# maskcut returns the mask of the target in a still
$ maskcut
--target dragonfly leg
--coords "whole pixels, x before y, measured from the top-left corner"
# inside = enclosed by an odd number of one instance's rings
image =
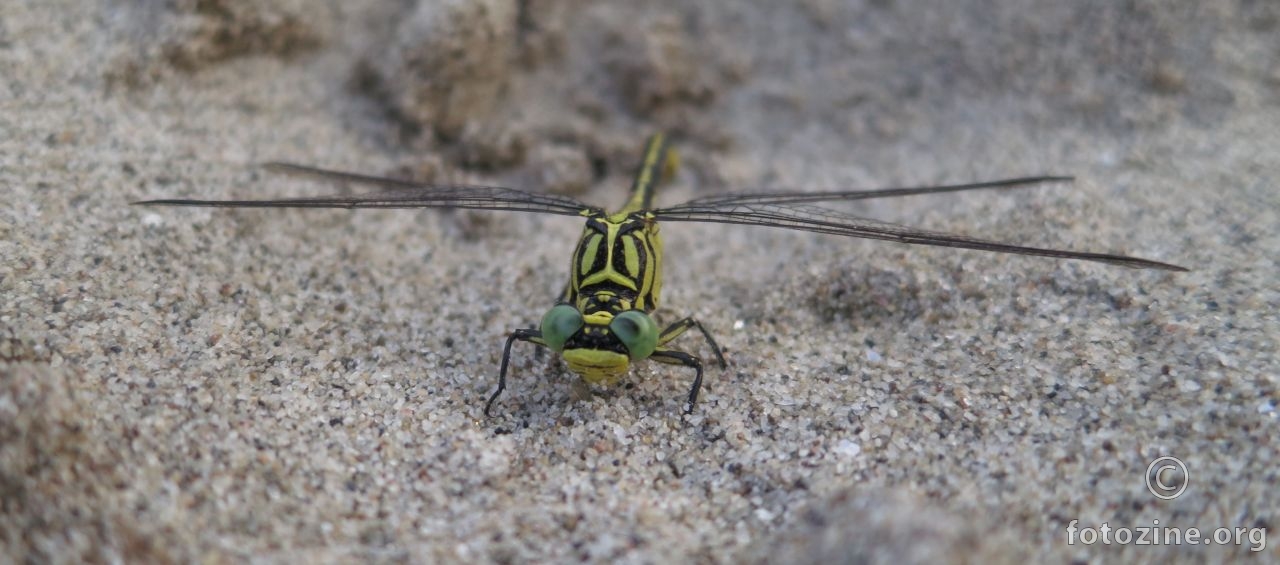
[[[687,404],[685,414],[691,413],[696,402],[700,391],[703,377],[703,369],[701,360],[697,357],[685,352],[663,348],[659,348],[648,358],[663,363],[680,365],[692,368],[696,371],[696,376],[688,394]]]
[[[700,331],[707,341],[716,357],[718,363],[721,369],[727,368],[727,364],[720,348],[714,339],[701,323],[692,317],[686,317],[671,324],[659,334],[658,345],[664,345],[680,336],[691,328],[696,328]]]
[[[490,410],[493,404],[506,387],[506,378],[512,346],[516,340],[534,343],[540,345],[545,345],[541,338],[541,332],[536,329],[528,328],[530,329],[517,329],[512,332],[506,340],[501,361],[498,388],[489,398],[484,409],[484,416],[490,417]]]

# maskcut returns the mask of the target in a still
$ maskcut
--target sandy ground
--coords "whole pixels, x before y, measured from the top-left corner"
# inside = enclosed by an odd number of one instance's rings
[[[1022,562],[1280,559],[1277,540],[1231,546],[1069,545],[1068,527],[1280,528],[1277,447],[1280,217],[1280,8],[1273,2],[852,1],[587,3],[568,0],[323,2],[17,0],[0,9],[0,362],[0,561],[227,561]],[[563,283],[578,223],[572,218],[434,211],[243,211],[130,208],[130,200],[161,197],[253,197],[320,194],[340,189],[268,175],[252,164],[274,159],[426,180],[497,183],[568,194],[608,207],[621,199],[644,135],[662,129],[676,135],[685,167],[659,203],[730,189],[810,190],[957,182],[1040,173],[1076,174],[1076,183],[1010,192],[914,198],[844,207],[877,218],[1019,242],[1135,254],[1191,267],[1181,274],[715,225],[669,224],[663,319],[695,314],[726,347],[730,369],[709,371],[703,401],[688,419],[679,414],[689,372],[655,363],[583,401],[559,359],[517,346],[509,388],[490,420],[482,416],[507,331],[537,321]],[[1182,496],[1164,502],[1144,487],[1144,469],[1160,455],[1184,460],[1191,481]],[[700,338],[680,342],[705,357]]]

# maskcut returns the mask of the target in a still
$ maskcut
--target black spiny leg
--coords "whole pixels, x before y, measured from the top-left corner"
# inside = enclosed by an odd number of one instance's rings
[[[663,363],[681,365],[695,369],[696,375],[689,392],[685,414],[691,413],[698,397],[703,379],[703,369],[701,360],[697,357],[685,352],[660,348],[651,355],[650,359]]]
[[[727,364],[720,348],[708,331],[704,328],[700,322],[691,317],[687,317],[671,324],[660,333],[658,341],[659,345],[664,345],[680,336],[691,328],[697,328],[707,341],[716,357],[721,370],[727,368]]]
[[[545,345],[541,339],[541,330],[529,328],[531,329],[518,329],[513,331],[508,337],[505,343],[503,354],[501,361],[498,388],[489,398],[484,410],[484,415],[490,418],[490,410],[493,404],[506,387],[506,378],[512,345],[514,341],[519,340],[534,343],[540,345]]]

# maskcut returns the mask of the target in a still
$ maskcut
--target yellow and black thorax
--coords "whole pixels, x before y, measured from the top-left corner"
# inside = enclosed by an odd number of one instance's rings
[[[587,218],[583,234],[572,256],[570,280],[563,301],[575,305],[584,316],[607,312],[610,316],[630,309],[652,312],[660,300],[662,243],[657,224],[647,212],[642,211],[625,215],[606,216],[602,214]]]
[[[676,163],[664,135],[655,135],[648,140],[642,162],[634,178],[629,200],[623,208],[611,214],[598,210],[584,211],[586,225],[571,260],[569,281],[562,302],[573,304],[591,323],[594,316],[607,325],[607,319],[623,311],[638,310],[648,313],[657,308],[661,289],[661,266],[663,247],[657,222],[650,211],[655,186],[660,179],[674,171]]]

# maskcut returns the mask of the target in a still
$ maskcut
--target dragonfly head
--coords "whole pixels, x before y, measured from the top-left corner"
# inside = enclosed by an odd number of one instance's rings
[[[597,312],[585,316],[571,304],[559,304],[546,313],[541,324],[542,339],[548,347],[562,354],[570,369],[592,384],[612,384],[618,381],[627,370],[631,361],[648,358],[657,347],[658,335],[657,325],[647,313],[637,310],[629,310],[615,315],[609,312]]]

